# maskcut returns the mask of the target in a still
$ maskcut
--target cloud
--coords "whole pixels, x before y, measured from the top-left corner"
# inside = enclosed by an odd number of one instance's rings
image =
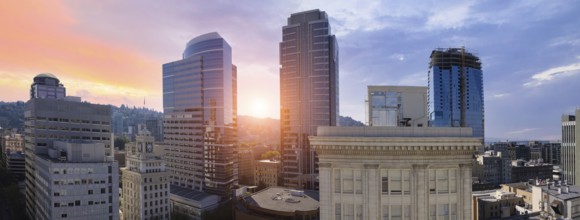
[[[526,128],[524,129],[512,131],[507,132],[507,134],[514,135],[518,135],[530,132],[530,131],[534,131],[538,129],[536,128]]]
[[[495,99],[499,99],[504,98],[511,95],[511,93],[493,93],[490,95],[486,97],[491,97],[488,99],[492,100]]]
[[[404,54],[396,53],[391,55],[390,54],[389,58],[400,61],[404,61],[406,57],[405,56]]]
[[[542,85],[547,82],[554,80],[558,78],[567,77],[580,73],[580,63],[575,63],[570,65],[551,68],[542,72],[533,75],[530,81],[523,84],[524,87],[536,87]]]

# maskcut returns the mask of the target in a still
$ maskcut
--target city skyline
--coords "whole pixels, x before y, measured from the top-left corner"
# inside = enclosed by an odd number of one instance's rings
[[[580,32],[576,28],[580,23],[576,15],[580,5],[544,1],[501,4],[494,2],[464,2],[457,4],[446,2],[428,2],[418,5],[393,2],[362,4],[343,2],[328,4],[324,2],[282,2],[276,3],[252,2],[226,7],[225,3],[198,4],[198,2],[174,4],[166,4],[159,2],[92,2],[26,1],[5,3],[0,11],[5,19],[0,19],[0,25],[10,31],[0,37],[0,44],[4,49],[0,54],[0,101],[26,101],[30,78],[42,72],[51,72],[67,83],[68,94],[82,97],[93,103],[136,106],[141,106],[145,97],[147,105],[161,111],[161,64],[178,59],[185,42],[195,36],[215,30],[229,40],[234,49],[233,58],[238,67],[239,91],[239,114],[279,118],[279,79],[278,44],[282,38],[280,26],[284,24],[288,14],[317,8],[327,12],[341,51],[340,82],[344,82],[340,87],[340,113],[364,122],[364,102],[367,85],[400,85],[427,86],[428,54],[435,48],[464,46],[477,54],[483,62],[486,123],[486,137],[517,139],[560,139],[561,128],[558,120],[563,113],[570,113],[576,108],[580,98],[569,95],[579,93],[580,71]],[[201,18],[215,15],[219,11],[219,19],[209,21]]]

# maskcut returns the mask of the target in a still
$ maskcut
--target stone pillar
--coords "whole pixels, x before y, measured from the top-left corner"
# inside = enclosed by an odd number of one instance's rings
[[[457,190],[458,194],[458,201],[457,208],[458,214],[457,212],[458,219],[470,219],[473,217],[471,207],[472,209],[471,193],[472,195],[472,164],[460,164],[459,167],[460,176],[459,177],[460,181],[460,185],[458,185],[459,189]]]
[[[415,220],[428,219],[429,207],[429,189],[428,174],[427,165],[412,165],[412,175],[410,190],[411,188],[411,204],[412,210],[411,215],[411,219]]]
[[[319,193],[320,199],[319,203],[320,205],[320,219],[331,219],[334,217],[333,212],[333,198],[332,200],[334,189],[333,179],[332,164],[330,163],[319,163],[319,173],[320,189]]]
[[[381,204],[380,196],[382,195],[380,185],[380,172],[378,164],[364,164],[364,177],[367,181],[366,182],[365,189],[363,189],[363,207],[365,207],[364,219],[379,219],[380,216]]]

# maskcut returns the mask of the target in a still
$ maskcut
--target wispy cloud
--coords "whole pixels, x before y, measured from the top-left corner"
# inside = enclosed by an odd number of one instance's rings
[[[536,87],[545,84],[546,82],[554,80],[558,78],[566,77],[574,75],[580,73],[580,63],[575,63],[570,65],[551,68],[542,72],[535,74],[532,76],[530,81],[523,84],[524,87]]]
[[[531,131],[537,130],[537,128],[525,128],[523,129],[512,131],[507,132],[507,134],[514,135],[518,135],[530,132]]]

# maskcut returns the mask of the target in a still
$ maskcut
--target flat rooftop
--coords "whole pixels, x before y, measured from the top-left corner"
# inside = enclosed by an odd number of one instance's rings
[[[542,189],[542,191],[550,195],[560,199],[563,200],[567,200],[571,199],[580,198],[580,187],[579,187],[575,185],[568,185],[569,189],[568,193],[564,193],[558,194],[558,188],[563,188],[556,186],[556,187],[545,185],[544,186],[540,186]]]
[[[170,188],[170,193],[184,198],[196,201],[201,201],[207,198],[214,197],[219,197],[219,196],[191,189],[177,186],[175,185],[171,185]]]
[[[304,194],[303,197],[290,195],[290,192],[292,189],[280,187],[270,187],[245,198],[244,199],[246,203],[251,206],[255,206],[264,209],[276,211],[281,212],[287,212],[289,213],[299,211],[309,211],[318,210],[320,206],[319,203],[319,192],[311,190],[303,190]]]
[[[319,126],[317,130],[317,136],[320,137],[467,137],[472,138],[472,128],[466,127],[349,127],[327,126]]]

